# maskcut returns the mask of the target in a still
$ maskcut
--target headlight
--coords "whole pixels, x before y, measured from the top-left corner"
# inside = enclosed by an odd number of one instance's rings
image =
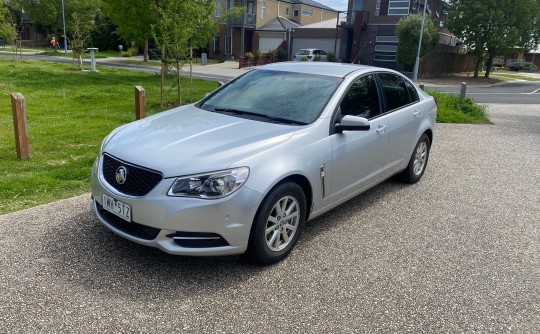
[[[209,173],[187,176],[176,179],[168,192],[168,196],[193,197],[208,199],[213,199],[222,198],[233,193],[243,185],[249,176],[249,168],[245,167],[242,167]]]

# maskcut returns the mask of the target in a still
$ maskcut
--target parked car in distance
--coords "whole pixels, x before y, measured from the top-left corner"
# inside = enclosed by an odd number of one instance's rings
[[[105,138],[93,168],[91,208],[100,222],[117,234],[132,241],[178,255],[225,255],[245,253],[260,263],[269,264],[281,260],[290,253],[297,241],[306,222],[315,218],[394,175],[409,183],[418,182],[426,170],[433,134],[437,109],[434,99],[401,74],[388,69],[348,64],[326,63],[322,64],[289,62],[261,66],[229,82],[196,103],[172,109],[117,128]]]
[[[295,61],[327,61],[327,54],[325,51],[318,49],[300,49],[295,55],[293,59]]]

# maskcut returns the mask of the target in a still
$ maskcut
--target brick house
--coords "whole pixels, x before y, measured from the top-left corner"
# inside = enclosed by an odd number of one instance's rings
[[[209,50],[209,57],[217,59],[222,58],[235,59],[249,51],[254,52],[258,50],[266,52],[270,49],[276,49],[286,38],[287,29],[333,19],[337,19],[338,11],[314,1],[308,0],[215,0],[216,10],[214,14],[216,18],[222,16],[226,11],[235,7],[245,8],[244,12],[240,17],[229,19],[212,41]]]
[[[424,6],[424,0],[349,0],[347,16],[340,24],[343,32],[340,58],[345,62],[352,62],[389,68],[396,68],[396,58],[398,39],[395,32],[397,23],[403,16],[415,13],[423,14]],[[441,30],[441,41],[455,45],[455,39],[450,38],[448,32],[444,27],[450,5],[445,0],[427,0],[426,18],[430,17]]]

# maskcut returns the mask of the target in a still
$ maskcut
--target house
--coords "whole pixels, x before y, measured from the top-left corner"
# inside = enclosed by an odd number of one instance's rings
[[[389,68],[396,68],[396,54],[399,41],[395,32],[397,23],[403,16],[416,13],[423,14],[425,0],[349,0],[347,15],[344,21],[340,22],[340,28],[343,29],[343,34],[340,57],[345,62],[352,62]],[[431,18],[442,31],[441,39],[444,43],[451,44],[456,42],[444,27],[450,5],[445,0],[427,0],[426,17]]]
[[[229,19],[214,38],[209,50],[209,57],[214,58],[236,59],[249,51],[254,52],[258,50],[265,52],[271,49],[276,49],[287,37],[287,32],[297,27],[331,19],[337,20],[338,11],[312,0],[215,0],[216,9],[214,15],[217,18],[221,17],[226,11],[236,7],[244,8],[246,10],[238,17]]]

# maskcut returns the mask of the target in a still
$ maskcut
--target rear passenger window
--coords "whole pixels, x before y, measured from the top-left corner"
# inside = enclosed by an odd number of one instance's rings
[[[418,93],[416,89],[413,85],[412,83],[407,80],[402,80],[404,81],[408,91],[411,102],[414,102],[412,103],[419,101]]]
[[[379,76],[385,98],[386,98],[388,109],[390,111],[397,109],[414,102],[410,95],[409,90],[406,85],[403,79],[398,75],[387,73],[378,73]],[[418,98],[416,95],[416,99]]]

